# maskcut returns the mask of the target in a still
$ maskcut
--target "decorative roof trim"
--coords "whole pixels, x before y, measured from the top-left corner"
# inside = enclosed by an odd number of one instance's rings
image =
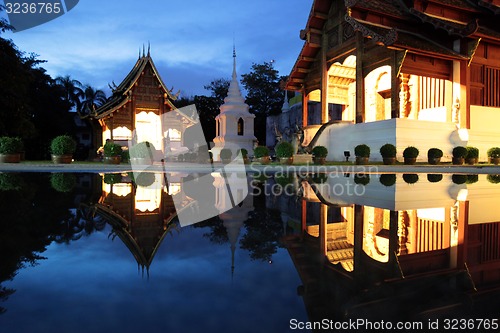
[[[389,46],[395,43],[398,37],[396,29],[392,28],[389,30],[387,34],[383,36],[373,31],[352,17],[347,14],[345,16],[345,21],[349,23],[356,31],[360,31],[364,37],[370,37],[373,41],[382,43],[386,46]]]
[[[466,25],[461,28],[455,26],[444,20],[433,17],[413,8],[409,8],[409,13],[418,18],[424,23],[428,23],[432,25],[435,29],[441,29],[447,31],[449,35],[453,34],[462,37],[466,37],[476,32],[479,27],[478,23],[478,19],[473,20]]]
[[[467,54],[469,58],[468,65],[469,67],[471,63],[479,45],[481,38],[480,38],[471,43],[469,43],[467,49]]]

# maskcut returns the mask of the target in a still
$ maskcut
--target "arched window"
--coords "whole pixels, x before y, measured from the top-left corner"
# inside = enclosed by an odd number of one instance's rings
[[[238,126],[237,129],[237,134],[240,136],[244,135],[244,122],[242,118],[239,118],[237,125]]]

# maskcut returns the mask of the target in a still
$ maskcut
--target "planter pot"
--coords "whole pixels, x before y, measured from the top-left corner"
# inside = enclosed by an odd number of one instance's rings
[[[466,160],[462,157],[453,157],[452,160],[452,164],[455,165],[462,165],[464,164],[464,160]]]
[[[355,160],[356,165],[364,165],[368,164],[369,160],[369,157],[360,157],[356,156],[356,162]]]
[[[257,162],[263,164],[269,164],[270,162],[270,157],[268,156],[263,156],[265,157],[255,158],[256,163]]]
[[[285,165],[289,165],[293,164],[293,157],[286,157],[282,158],[279,158],[279,160],[280,164]]]
[[[153,164],[151,159],[149,158],[140,158],[134,157],[136,158],[131,158],[131,164],[142,165],[151,165]]]
[[[73,156],[71,155],[51,155],[52,162],[55,164],[69,164],[72,162]]]
[[[478,159],[476,158],[466,158],[465,161],[465,163],[469,165],[473,165],[477,163]]]
[[[103,161],[106,164],[120,164],[121,162],[121,156],[104,156]]]
[[[0,154],[0,163],[19,163],[20,161],[20,154],[18,153],[14,154]]]
[[[313,160],[314,164],[323,165],[326,163],[326,157],[313,157]]]
[[[416,162],[416,158],[404,158],[404,164],[407,165],[414,165]]]
[[[22,151],[18,154],[20,154],[20,161],[25,161],[25,151]]]
[[[490,157],[489,159],[491,164],[497,165],[500,164],[500,157]]]
[[[243,160],[244,164],[249,164],[250,163],[250,159],[248,157],[244,157]]]
[[[428,163],[432,165],[436,165],[440,164],[440,163],[441,158],[440,157],[436,157],[432,158],[429,157],[428,159]]]
[[[383,157],[383,164],[386,165],[394,165],[396,162],[396,157]]]

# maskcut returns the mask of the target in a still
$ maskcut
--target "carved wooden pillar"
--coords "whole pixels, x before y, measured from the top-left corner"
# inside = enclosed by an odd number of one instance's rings
[[[308,125],[308,103],[309,97],[305,88],[303,89],[302,90],[302,121],[303,127],[307,127]]]
[[[323,124],[329,121],[328,104],[328,69],[326,56],[328,45],[328,36],[325,32],[322,37],[321,54],[321,113],[321,123]]]
[[[400,64],[399,64],[397,51],[393,51],[391,55],[391,118],[400,118],[400,93],[402,88],[399,76],[399,72]]]
[[[364,42],[362,34],[358,31],[356,34],[356,112],[355,123],[363,123],[365,119],[364,101],[365,97],[364,88],[363,60],[364,54]]]

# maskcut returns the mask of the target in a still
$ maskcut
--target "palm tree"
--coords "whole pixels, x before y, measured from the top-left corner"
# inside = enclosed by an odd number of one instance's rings
[[[85,85],[83,88],[83,92],[80,111],[80,116],[87,116],[92,114],[96,109],[104,104],[107,100],[106,94],[102,90],[96,89],[89,85]]]
[[[64,92],[66,101],[71,104],[72,107],[76,107],[77,112],[81,107],[81,97],[83,96],[82,83],[79,81],[71,78],[69,74],[65,76],[59,76],[55,78],[55,82],[60,86],[61,86]]]

